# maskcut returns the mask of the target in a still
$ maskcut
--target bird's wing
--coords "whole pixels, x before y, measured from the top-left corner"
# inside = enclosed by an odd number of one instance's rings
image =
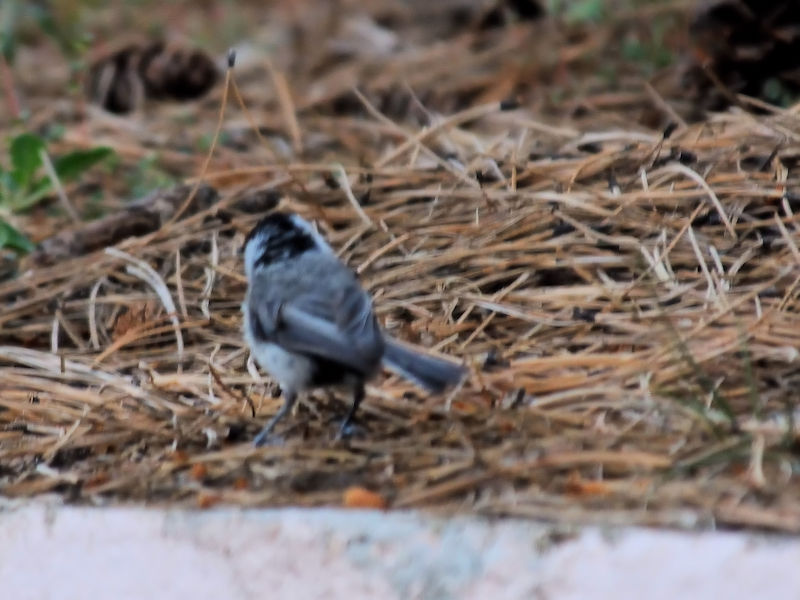
[[[367,372],[375,368],[383,355],[383,336],[373,313],[369,296],[356,284],[343,287],[329,294],[309,293],[298,295],[283,303],[261,303],[250,308],[256,331],[259,335],[291,352],[326,358],[357,372]]]

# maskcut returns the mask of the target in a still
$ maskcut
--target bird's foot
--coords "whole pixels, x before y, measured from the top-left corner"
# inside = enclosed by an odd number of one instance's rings
[[[276,446],[282,446],[285,442],[285,437],[272,433],[271,429],[263,428],[256,436],[253,440],[253,444],[255,447]]]
[[[346,419],[341,424],[335,439],[338,441],[356,436],[363,435],[365,432],[365,428],[351,420]]]

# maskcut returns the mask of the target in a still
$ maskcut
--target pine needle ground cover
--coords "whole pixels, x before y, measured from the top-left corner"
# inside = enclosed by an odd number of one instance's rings
[[[725,111],[686,121],[667,94],[609,49],[610,40],[660,18],[680,32],[687,8],[670,2],[630,10],[600,24],[566,26],[518,17],[488,25],[484,13],[467,14],[466,26],[438,4],[278,2],[261,22],[256,7],[243,6],[236,19],[254,18],[234,67],[204,99],[187,104],[146,102],[127,116],[113,115],[69,92],[21,67],[55,50],[35,46],[17,57],[14,75],[30,112],[28,128],[63,127],[55,148],[109,147],[118,162],[65,190],[83,215],[101,206],[104,221],[73,223],[59,211],[40,207],[17,221],[42,246],[0,283],[0,491],[8,499],[54,494],[75,503],[200,506],[368,506],[525,517],[563,522],[800,530],[797,427],[800,268],[797,161],[800,154],[799,112],[744,98]],[[250,364],[240,328],[245,281],[239,251],[248,229],[275,205],[313,219],[374,297],[378,318],[394,336],[464,360],[471,373],[461,388],[433,398],[388,373],[370,383],[354,437],[336,441],[337,421],[346,411],[346,395],[320,392],[306,398],[282,425],[283,444],[255,449],[250,440],[282,401],[276,388]],[[201,30],[206,10],[179,4],[183,32]],[[103,33],[113,27],[115,15],[100,15],[88,25]],[[219,55],[232,40],[218,39]]]

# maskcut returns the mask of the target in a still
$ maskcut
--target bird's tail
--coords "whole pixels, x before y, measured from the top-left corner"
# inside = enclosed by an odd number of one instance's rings
[[[432,392],[437,393],[442,391],[449,386],[460,382],[466,374],[466,368],[453,362],[427,354],[410,346],[392,339],[387,336],[385,340],[385,349],[383,357],[383,363],[388,369],[401,375]]]

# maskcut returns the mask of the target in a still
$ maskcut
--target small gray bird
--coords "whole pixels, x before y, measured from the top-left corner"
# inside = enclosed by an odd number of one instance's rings
[[[255,445],[263,445],[278,422],[291,410],[299,393],[317,387],[344,385],[352,390],[353,402],[340,428],[340,435],[345,434],[364,396],[364,383],[378,372],[383,365],[432,392],[439,392],[461,380],[467,372],[463,366],[430,355],[394,340],[383,332],[373,313],[371,299],[361,286],[354,273],[338,259],[331,248],[311,224],[294,214],[273,212],[258,223],[248,235],[245,243],[244,258],[248,289],[242,308],[244,315],[244,335],[255,361],[281,385],[285,403],[254,439]]]

